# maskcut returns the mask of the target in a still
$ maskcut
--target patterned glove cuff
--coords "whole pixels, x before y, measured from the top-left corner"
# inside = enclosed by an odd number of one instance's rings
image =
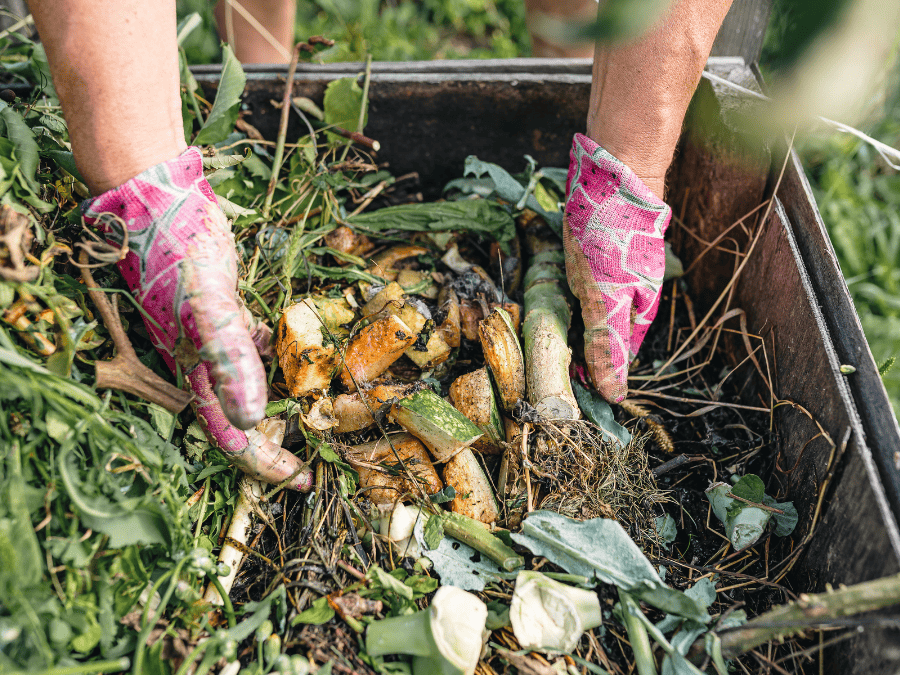
[[[128,231],[128,247],[132,254],[144,257],[143,243],[152,243],[161,232],[167,232],[173,244],[178,240],[185,240],[192,233],[179,226],[185,218],[182,208],[185,204],[197,208],[196,200],[199,196],[216,206],[217,201],[211,187],[204,177],[201,151],[195,147],[189,147],[179,156],[151,167],[121,185],[95,197],[85,200],[81,205],[82,214],[86,223],[95,227],[104,234],[108,244],[119,246],[125,243],[123,227]],[[117,264],[132,291],[140,286],[139,263],[134,255],[128,255]]]
[[[590,138],[582,134],[575,134],[570,155],[570,164],[566,187],[567,201],[566,213],[573,233],[577,238],[592,221],[601,221],[604,229],[615,228],[663,236],[668,226],[671,215],[671,208],[656,196],[631,169]]]

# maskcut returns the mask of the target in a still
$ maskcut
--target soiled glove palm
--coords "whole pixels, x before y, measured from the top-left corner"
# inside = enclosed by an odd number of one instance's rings
[[[581,302],[585,329],[585,356],[591,377],[598,391],[610,402],[619,402],[626,396],[628,367],[635,356],[658,309],[660,289],[665,268],[664,234],[671,217],[671,209],[655,196],[630,169],[589,138],[577,133],[571,150],[564,224],[563,228],[567,275],[571,289]]]
[[[248,315],[237,299],[237,257],[233,235],[202,170],[202,156],[197,148],[190,148],[177,158],[150,168],[124,184],[82,204],[84,221],[101,229],[110,244],[124,245],[123,226],[127,231],[127,253],[117,266],[143,309],[145,325],[153,343],[173,373],[179,366],[196,399],[191,403],[209,439],[244,471],[269,482],[281,482],[300,470],[299,459],[253,430],[246,434],[240,429],[250,429],[263,418],[267,399],[265,372],[247,322]],[[308,489],[310,475],[305,471],[296,477],[291,487]],[[265,333],[255,332],[265,342]]]

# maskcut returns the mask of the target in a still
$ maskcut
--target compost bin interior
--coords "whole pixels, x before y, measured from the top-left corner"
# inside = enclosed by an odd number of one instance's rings
[[[839,458],[834,478],[821,501],[818,523],[793,573],[794,588],[816,591],[828,584],[850,584],[898,572],[900,548],[896,515],[900,510],[900,433],[797,157],[780,144],[745,139],[736,120],[748,101],[726,87],[703,82],[698,90],[668,182],[667,200],[686,227],[672,226],[670,240],[687,267],[704,246],[685,232],[688,227],[702,240],[711,241],[777,191],[771,208],[760,209],[721,239],[723,248],[732,240],[745,250],[757,230],[751,227],[764,211],[769,214],[735,285],[731,306],[743,309],[749,333],[761,337],[769,353],[771,392],[753,368],[745,369],[744,399],[755,405],[776,401],[774,423],[787,497],[794,501],[802,518],[793,538],[799,545],[809,532],[829,458],[835,445]],[[426,198],[437,198],[444,183],[460,175],[467,154],[519,171],[528,153],[544,166],[566,166],[572,134],[583,130],[589,96],[590,62],[516,59],[499,61],[372,64],[368,135],[381,143],[378,162],[387,162],[394,175],[419,172]],[[825,671],[840,673],[895,673],[900,662],[900,639],[894,630],[870,629],[827,650]],[[245,103],[249,121],[269,139],[276,137],[280,113],[273,103],[282,99],[286,70],[248,67]],[[709,309],[729,283],[741,258],[715,249],[702,257],[685,278],[701,312]],[[329,80],[363,72],[362,64],[300,65],[293,94],[320,100]],[[738,58],[712,58],[710,71],[746,86],[759,87],[753,70]],[[211,98],[218,80],[218,68],[200,67],[194,73]],[[307,133],[298,117],[291,115],[288,139]],[[735,343],[733,360],[745,359],[747,352]],[[844,376],[839,367],[852,364],[857,372]]]

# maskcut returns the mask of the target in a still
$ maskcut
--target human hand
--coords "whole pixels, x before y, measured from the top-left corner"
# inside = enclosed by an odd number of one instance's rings
[[[665,268],[664,234],[671,218],[671,209],[650,191],[634,172],[585,135],[576,134],[571,151],[563,232],[568,280],[573,293],[581,301],[585,330],[585,358],[594,385],[603,397],[610,402],[619,402],[626,397],[628,366],[635,356],[658,309],[660,289]]]
[[[238,264],[233,234],[203,173],[201,152],[190,147],[178,157],[152,167],[118,187],[83,203],[84,222],[95,225],[112,245],[126,246],[126,255],[116,264],[141,307],[149,337],[173,373],[180,369],[194,395],[193,408],[210,441],[244,471],[266,482],[279,483],[295,475],[289,486],[295,489],[309,489],[312,474],[301,470],[301,460],[255,431],[245,434],[242,430],[252,429],[263,417],[268,399],[264,368],[249,328],[249,313],[242,307],[236,293]],[[255,329],[257,340],[266,347],[271,333]]]

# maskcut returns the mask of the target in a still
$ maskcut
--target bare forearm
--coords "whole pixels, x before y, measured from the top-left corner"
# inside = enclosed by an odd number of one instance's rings
[[[175,0],[28,0],[39,34],[45,46],[55,86],[63,106],[77,163],[91,190],[96,194],[121,184],[150,166],[177,156],[185,147],[181,117],[176,36]]]
[[[676,0],[661,22],[637,40],[620,44],[599,44],[595,52],[593,81],[587,127],[587,135],[632,169],[657,196],[663,197],[665,175],[672,158],[686,111],[720,26],[731,4],[731,0]]]

